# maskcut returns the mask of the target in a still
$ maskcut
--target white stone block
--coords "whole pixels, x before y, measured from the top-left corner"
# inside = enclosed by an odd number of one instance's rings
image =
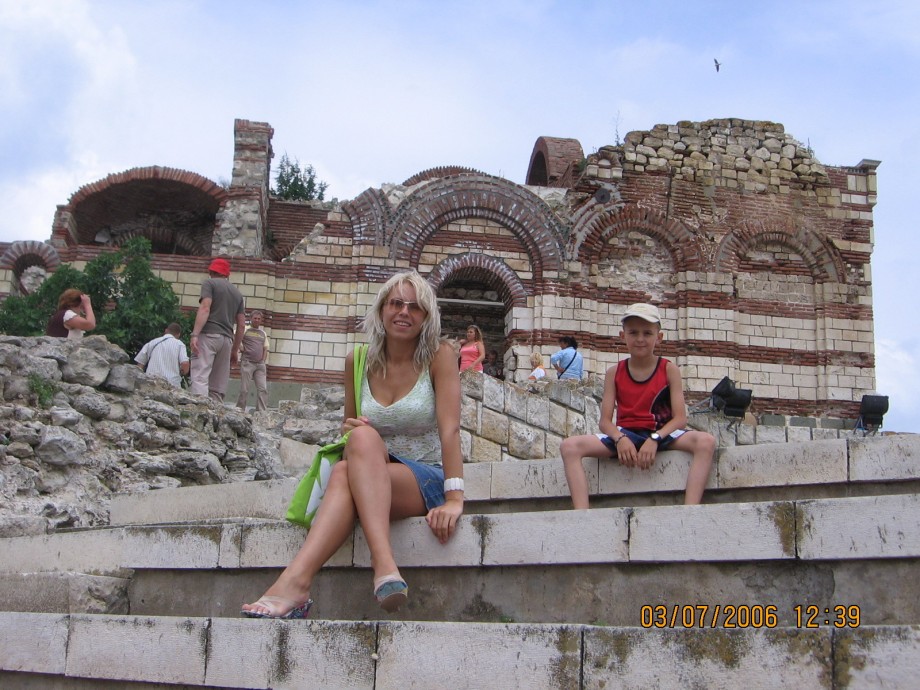
[[[920,630],[915,626],[871,626],[835,631],[835,660],[838,667],[846,670],[846,687],[853,689],[870,689],[883,688],[895,690],[913,690],[917,688],[920,675]]]
[[[795,443],[773,443],[764,445],[744,446],[723,449],[719,456],[719,488],[729,488],[834,483],[847,482],[847,452],[845,439]],[[758,427],[758,442],[760,439],[760,431],[765,427]]]
[[[495,463],[466,463],[463,468],[464,482],[464,498],[468,501],[484,501],[490,499],[493,472],[493,468],[497,466]]]
[[[30,672],[52,674],[64,674],[67,648],[69,618],[65,615],[45,613],[0,612],[0,670],[9,671]]]
[[[161,568],[165,567],[189,569],[198,568],[216,568],[220,559],[220,552],[222,527],[218,525],[196,525],[192,526],[160,525],[151,527],[131,526],[120,528],[124,532],[123,541],[122,566],[129,568]]]
[[[799,557],[803,559],[836,559],[903,558],[920,556],[920,494],[895,495],[797,501],[796,506],[797,540]]]
[[[569,496],[569,491],[562,460],[516,461],[492,464],[492,480],[491,495],[493,499],[539,498]],[[582,462],[585,469],[590,494],[598,494],[598,462],[596,458],[584,458]]]
[[[391,523],[391,541],[396,562],[401,567],[470,566],[478,566],[481,562],[481,536],[477,528],[479,515],[463,515],[460,520],[453,536],[443,546],[436,538],[424,518],[410,518]],[[370,554],[363,530],[358,528],[355,534],[354,563],[355,567],[371,567]]]
[[[87,531],[0,539],[0,572],[20,573],[45,571],[50,572],[72,571],[92,574],[106,574],[116,572],[124,568],[122,554],[122,533],[120,529],[102,529]]]
[[[273,519],[281,519],[300,478],[291,478],[282,480],[260,481],[185,487],[132,494],[123,494],[113,497],[110,510],[111,525],[159,523],[192,521],[231,517],[257,517]]]
[[[652,466],[649,471],[623,466],[616,458],[598,458],[598,493],[602,495],[658,492],[662,491],[684,491],[692,454],[684,451],[669,450],[658,453]],[[718,474],[714,466],[707,483],[707,488],[716,488]]]
[[[640,507],[634,509],[630,527],[629,560],[668,562],[683,561],[733,561],[787,559],[795,558],[794,504],[783,502],[768,503],[739,503],[684,506]]]
[[[251,524],[244,527],[240,544],[240,552],[239,567],[246,568],[285,567],[291,560],[303,544],[307,534],[306,529],[284,522]],[[348,538],[345,542],[326,564],[326,567],[349,567],[353,561],[353,536]]]
[[[580,628],[576,626],[559,626],[508,624],[396,622],[380,624],[376,690],[402,690],[440,688],[500,688],[504,690],[550,688],[578,688],[580,683],[581,657]],[[432,650],[434,657],[419,650]]]
[[[762,630],[653,630],[634,628],[589,628],[584,633],[583,687],[587,689],[622,688],[829,688],[832,675],[831,652],[831,632],[826,630],[804,631],[784,629]]]
[[[628,511],[624,507],[586,511],[549,511],[537,513],[515,513],[479,516],[485,525],[482,531],[484,540],[483,565],[507,565],[624,562],[628,560]]]
[[[376,627],[373,623],[321,621],[275,621],[216,618],[211,620],[210,639],[206,684],[212,686],[243,688],[271,688],[279,690],[309,688],[374,688],[374,655],[376,644]]]
[[[71,617],[66,668],[66,675],[89,678],[199,685],[204,682],[208,639],[208,618],[188,618],[78,615]]]
[[[852,438],[847,441],[849,452],[849,476],[851,481],[883,481],[920,478],[920,435],[912,434],[899,434],[896,435],[861,438]]]

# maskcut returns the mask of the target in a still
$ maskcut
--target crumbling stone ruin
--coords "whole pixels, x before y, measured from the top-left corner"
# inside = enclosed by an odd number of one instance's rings
[[[510,379],[526,377],[514,347],[551,354],[560,335],[573,335],[581,345],[587,373],[599,374],[626,354],[618,339],[619,317],[631,302],[652,301],[662,309],[667,337],[660,351],[681,366],[690,402],[702,400],[724,375],[754,392],[753,413],[789,424],[803,419],[854,420],[861,397],[875,388],[870,264],[878,161],[864,160],[851,167],[824,165],[779,123],[731,118],[663,125],[627,134],[624,141],[586,155],[575,139],[540,137],[533,148],[524,186],[468,168],[445,166],[421,172],[398,184],[383,184],[342,203],[292,202],[273,198],[269,192],[273,129],[266,123],[236,120],[233,178],[227,189],[193,172],[154,166],[117,173],[80,188],[56,213],[50,242],[0,245],[0,293],[12,294],[28,283],[27,270],[34,265],[51,272],[63,260],[79,267],[99,252],[139,234],[153,241],[155,270],[173,285],[185,308],[195,308],[200,282],[212,255],[227,255],[250,308],[262,308],[275,346],[269,360],[269,380],[302,384],[340,383],[344,356],[361,337],[357,325],[381,282],[398,269],[416,268],[438,291],[446,334],[457,335],[472,321],[484,327],[487,347],[502,352]]]

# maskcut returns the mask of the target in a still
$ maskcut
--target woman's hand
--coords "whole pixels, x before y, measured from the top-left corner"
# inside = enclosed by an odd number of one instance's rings
[[[463,512],[463,501],[461,500],[448,498],[443,505],[431,509],[426,516],[426,520],[429,526],[441,544],[445,544],[454,533],[459,519]]]
[[[361,416],[357,418],[348,418],[344,420],[341,429],[341,435],[345,435],[358,426],[370,425],[369,417]]]

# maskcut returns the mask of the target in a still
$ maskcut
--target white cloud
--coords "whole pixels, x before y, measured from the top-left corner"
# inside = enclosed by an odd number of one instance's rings
[[[880,338],[876,340],[877,393],[889,396],[889,413],[884,417],[883,429],[891,431],[920,432],[920,354],[916,347],[911,348],[903,343],[888,339]]]

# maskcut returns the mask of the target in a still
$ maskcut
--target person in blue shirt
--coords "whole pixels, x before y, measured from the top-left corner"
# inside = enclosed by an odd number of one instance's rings
[[[580,380],[583,372],[583,358],[581,353],[577,352],[577,343],[574,337],[568,336],[561,336],[559,339],[560,351],[554,354],[550,358],[550,364],[556,369],[559,380],[565,380],[569,379]]]

